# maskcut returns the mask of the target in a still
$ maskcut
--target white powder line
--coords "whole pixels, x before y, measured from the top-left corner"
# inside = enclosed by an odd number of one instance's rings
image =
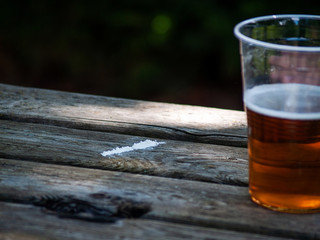
[[[133,144],[130,148],[130,146],[118,147],[114,149],[109,151],[105,151],[100,154],[105,157],[108,156],[116,154],[120,154],[126,152],[128,152],[136,150],[144,149],[148,148],[155,147],[161,144],[165,144],[165,142],[159,142],[150,140],[146,140],[138,143]]]

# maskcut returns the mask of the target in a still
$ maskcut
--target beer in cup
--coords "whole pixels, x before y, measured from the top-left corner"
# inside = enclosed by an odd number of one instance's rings
[[[320,211],[320,16],[310,15],[274,15],[249,19],[236,25],[234,32],[240,43],[240,51],[242,68],[243,90],[243,98],[247,116],[248,130],[249,178],[249,192],[253,201],[258,204],[274,210],[295,213],[304,213]]]

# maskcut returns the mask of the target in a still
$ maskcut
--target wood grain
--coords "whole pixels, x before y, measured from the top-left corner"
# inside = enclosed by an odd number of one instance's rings
[[[103,169],[169,177],[234,185],[244,186],[248,186],[247,167],[247,149],[243,148],[199,143],[194,143],[170,140],[152,139],[155,141],[166,143],[150,149],[140,150],[104,157],[100,155],[103,151],[115,149],[116,147],[131,146],[135,143],[146,140],[146,138],[120,134],[83,130],[47,125],[17,122],[4,120],[0,120],[0,157],[20,159],[34,161]]]
[[[137,239],[141,240],[148,239],[215,239],[220,240],[224,239],[233,240],[241,239],[264,240],[270,239],[270,236],[266,236],[255,234],[230,231],[218,229],[187,225],[158,221],[147,219],[136,219],[134,220],[128,219],[120,221],[114,224],[97,224],[75,220],[65,219],[59,219],[54,216],[45,213],[39,208],[29,205],[12,203],[0,202],[0,239],[13,239],[17,240],[42,239],[46,240],[55,239],[70,239],[85,240],[92,239],[96,240],[103,239]],[[285,238],[277,238],[275,237],[271,240],[280,240]]]
[[[244,112],[202,107],[162,103],[123,99],[47,90],[19,87],[4,84],[0,84],[0,119],[12,120],[26,122],[41,123],[81,129],[120,133],[150,137],[218,144],[245,147],[247,143],[246,130],[246,120]]]
[[[143,219],[177,223],[218,229],[243,232],[259,234],[270,236],[286,237],[302,239],[316,239],[320,237],[320,214],[293,215],[274,212],[259,207],[251,202],[246,188],[218,184],[150,176],[66,166],[0,159],[1,170],[0,175],[0,200],[6,201],[27,203],[29,198],[33,196],[50,195],[63,195],[67,194],[91,202],[100,206],[104,206],[105,202],[103,195],[111,195],[138,201],[148,201],[151,205],[151,210]],[[24,209],[11,217],[23,215]],[[4,228],[11,228],[5,220],[0,220],[5,222]],[[8,215],[3,208],[0,212],[4,216]],[[26,206],[26,211],[31,211],[34,207]],[[99,194],[99,198],[92,197]],[[45,222],[47,218],[41,217]]]
[[[0,239],[174,239],[320,239],[320,214],[293,215],[275,212],[262,208],[251,202],[247,187],[248,183],[246,137],[246,121],[244,112],[192,106],[141,101],[20,87],[0,84]],[[146,204],[148,212],[140,218],[119,220],[115,223],[89,222],[99,220],[93,212],[109,209],[113,216],[120,216],[117,203],[112,200],[117,199],[128,203],[133,202]],[[102,157],[101,152],[131,145],[147,139],[164,143],[152,148],[143,149]],[[83,217],[59,218],[66,215],[54,213],[54,209],[67,209],[75,202],[93,211],[92,216]],[[49,211],[35,205],[34,197],[38,199],[63,199],[60,208],[54,207]]]

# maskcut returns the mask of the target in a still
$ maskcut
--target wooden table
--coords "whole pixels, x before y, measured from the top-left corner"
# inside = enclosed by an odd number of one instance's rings
[[[320,214],[297,215],[274,212],[258,206],[251,202],[248,192],[247,156],[246,141],[246,121],[244,112],[201,107],[130,100],[28,88],[0,84],[0,239],[170,239],[313,239],[320,239]],[[141,142],[154,144],[153,148],[146,146],[135,148]],[[100,154],[107,150],[106,157]]]

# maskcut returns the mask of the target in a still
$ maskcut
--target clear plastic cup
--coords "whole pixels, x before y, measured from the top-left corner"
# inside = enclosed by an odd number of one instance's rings
[[[258,204],[274,210],[295,213],[302,213],[320,211],[320,16],[310,15],[273,15],[250,19],[242,22],[235,26],[234,30],[235,36],[240,40],[240,51],[242,68],[243,90],[243,96],[248,122],[249,183],[249,190],[252,200]]]

